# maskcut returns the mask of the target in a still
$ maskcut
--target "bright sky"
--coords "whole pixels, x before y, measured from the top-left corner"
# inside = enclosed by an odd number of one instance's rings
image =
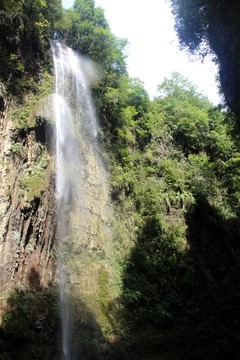
[[[127,38],[129,42],[127,62],[128,68],[128,72],[131,77],[139,77],[144,83],[146,89],[151,97],[156,95],[157,85],[159,85],[165,77],[169,77],[172,71],[177,71],[188,78],[192,82],[198,86],[198,90],[206,95],[215,104],[219,103],[219,97],[217,93],[217,86],[215,81],[217,70],[214,64],[207,58],[202,64],[200,60],[189,61],[187,54],[179,50],[177,37],[174,31],[174,21],[169,6],[169,0],[95,0],[95,5],[103,8],[111,29],[116,36],[123,38]],[[67,8],[72,6],[74,0],[62,0],[63,6]]]

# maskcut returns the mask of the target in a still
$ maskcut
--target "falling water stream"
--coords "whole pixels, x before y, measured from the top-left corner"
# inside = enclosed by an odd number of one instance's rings
[[[57,218],[58,260],[58,267],[60,282],[60,296],[62,316],[62,351],[64,360],[70,360],[73,358],[72,353],[72,310],[69,299],[70,293],[69,277],[67,263],[71,249],[72,236],[71,233],[71,215],[74,208],[75,214],[84,204],[84,188],[83,183],[87,177],[86,172],[86,167],[89,162],[88,153],[98,153],[97,140],[98,129],[95,112],[90,93],[89,72],[89,65],[71,49],[58,43],[54,43],[52,46],[55,76],[55,92],[53,96],[53,110],[55,121],[54,139],[56,184]],[[87,68],[88,74],[84,73]]]

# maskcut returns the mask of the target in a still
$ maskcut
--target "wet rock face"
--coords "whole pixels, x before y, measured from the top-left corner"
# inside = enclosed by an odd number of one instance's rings
[[[45,286],[58,280],[56,259],[58,244],[66,236],[67,257],[76,258],[75,271],[70,271],[71,283],[79,283],[79,272],[83,265],[77,262],[79,257],[94,257],[107,258],[111,247],[111,221],[109,197],[108,174],[96,147],[88,142],[80,134],[77,141],[81,143],[81,154],[77,162],[81,162],[70,175],[75,177],[69,196],[69,203],[63,208],[63,204],[56,204],[55,193],[54,159],[45,145],[39,141],[38,128],[31,128],[27,130],[17,129],[11,116],[12,106],[9,110],[10,103],[2,114],[0,122],[0,152],[1,156],[0,171],[0,291],[4,292],[16,286],[28,287],[33,285],[33,278],[37,279],[35,285]]]
[[[108,251],[111,222],[109,196],[108,176],[103,163],[93,147],[86,143],[84,145],[83,140],[81,141],[83,151],[81,161],[81,167],[80,171],[82,172],[81,181],[76,182],[76,194],[77,194],[75,203],[78,208],[73,210],[72,222],[73,240],[76,247],[80,251],[84,251],[88,255],[94,252],[98,254],[106,254]]]
[[[76,323],[82,324],[82,307],[86,304],[89,311],[100,321],[103,316],[102,303],[103,297],[108,302],[116,296],[115,292],[108,289],[115,275],[110,260],[112,251],[111,240],[111,209],[109,193],[108,174],[96,140],[79,121],[80,116],[75,118],[76,128],[69,136],[70,143],[66,144],[67,154],[63,156],[62,170],[64,174],[64,181],[61,188],[63,192],[61,197],[57,198],[57,184],[55,172],[57,166],[54,124],[55,119],[52,113],[52,95],[39,99],[44,104],[33,103],[35,120],[31,118],[32,107],[27,109],[30,118],[26,119],[26,106],[19,111],[18,104],[8,106],[2,114],[0,121],[0,179],[1,183],[0,192],[0,323],[10,291],[15,288],[23,290],[40,290],[52,284],[61,286],[61,270],[64,274],[66,291],[74,302],[74,312],[78,313],[78,307],[81,307],[80,314],[74,315]],[[44,120],[47,124],[48,132],[43,134]],[[73,340],[78,344],[78,338]]]
[[[1,183],[0,190],[0,289],[2,293],[16,286],[43,286],[54,280],[55,272],[55,266],[53,257],[55,227],[54,190],[54,178],[52,161],[44,145],[36,141],[35,129],[27,130],[23,137],[19,135],[20,131],[16,130],[8,103],[0,118],[0,152],[1,156],[0,169],[0,179]]]
[[[87,295],[94,297],[98,290],[98,272],[102,265],[111,255],[111,235],[112,221],[109,191],[108,174],[103,162],[99,155],[95,146],[87,141],[80,134],[79,139],[81,146],[80,166],[75,168],[75,172],[71,173],[73,178],[71,189],[71,195],[69,199],[69,204],[63,205],[58,213],[58,219],[57,236],[59,244],[63,240],[60,257],[65,257],[63,259],[66,275],[68,279],[68,287],[79,297]]]

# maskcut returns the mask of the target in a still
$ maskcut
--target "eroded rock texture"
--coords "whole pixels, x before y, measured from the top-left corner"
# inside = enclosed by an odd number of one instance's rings
[[[44,144],[36,140],[36,128],[22,129],[16,129],[16,125],[11,114],[11,104],[9,98],[1,114],[0,125],[0,179],[1,183],[0,190],[0,291],[3,297],[8,290],[17,286],[44,286],[53,281],[55,276],[54,251],[55,217],[54,200],[54,178],[52,160]],[[44,132],[44,126],[40,131]]]

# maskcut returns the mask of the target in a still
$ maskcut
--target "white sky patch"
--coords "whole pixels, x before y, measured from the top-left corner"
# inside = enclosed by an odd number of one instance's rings
[[[190,61],[187,54],[179,50],[177,37],[174,30],[174,21],[170,9],[168,0],[95,0],[95,5],[103,8],[111,29],[114,34],[121,38],[127,38],[129,42],[127,62],[129,77],[139,77],[144,83],[146,89],[151,97],[157,96],[157,86],[163,81],[164,77],[169,77],[173,71],[177,71],[188,78],[192,82],[197,85],[199,91],[204,93],[214,104],[218,104],[220,100],[218,93],[216,81],[217,67],[211,62],[210,58],[206,58],[203,63],[199,60]],[[71,7],[74,0],[63,0],[62,2],[64,7]]]

